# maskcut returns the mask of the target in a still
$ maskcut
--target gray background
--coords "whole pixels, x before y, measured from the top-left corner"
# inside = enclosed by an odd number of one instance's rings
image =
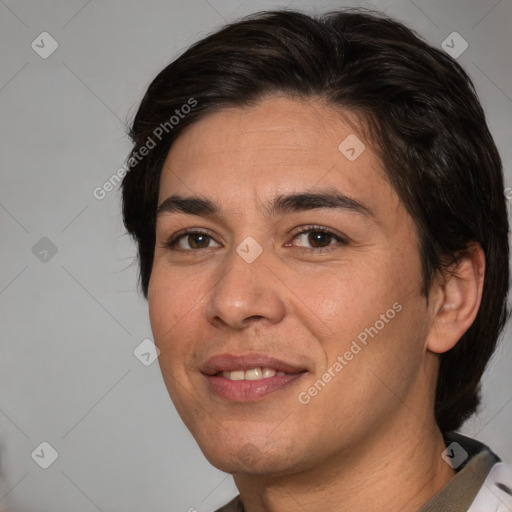
[[[511,53],[512,0],[456,0],[347,2],[207,0],[175,1],[68,0],[28,1],[0,0],[0,37],[1,177],[0,200],[1,243],[0,288],[1,328],[0,389],[0,453],[1,469],[0,510],[29,512],[162,511],[213,510],[236,493],[232,478],[210,466],[181,422],[168,397],[157,363],[145,367],[132,351],[151,334],[145,301],[136,294],[135,248],[122,228],[118,188],[99,201],[92,194],[121,167],[130,147],[125,129],[152,78],[175,56],[193,42],[228,21],[257,10],[283,6],[322,11],[346,5],[373,6],[406,22],[438,47],[455,30],[468,42],[468,49],[457,58],[473,78],[504,161],[507,186],[512,185],[511,169],[512,79]],[[467,423],[463,431],[487,443],[506,460],[512,462],[511,426],[512,422],[512,350],[508,333],[484,377],[485,405],[479,415]],[[58,50],[44,59],[30,46],[45,30],[58,42]],[[42,442],[48,442],[59,454],[49,469],[43,469],[35,462],[51,455],[48,449],[30,457]],[[44,51],[51,49],[49,39],[45,39]]]

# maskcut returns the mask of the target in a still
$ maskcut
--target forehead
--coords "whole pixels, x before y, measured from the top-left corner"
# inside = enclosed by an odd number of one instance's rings
[[[280,97],[266,99],[251,108],[230,108],[207,115],[187,128],[172,145],[162,171],[159,203],[172,193],[209,196],[222,201],[250,200],[250,196],[257,196],[263,200],[274,195],[309,190],[320,187],[337,189],[348,196],[377,203],[393,203],[397,208],[399,201],[387,180],[381,164],[367,140],[361,134],[357,117],[317,100],[298,100]]]

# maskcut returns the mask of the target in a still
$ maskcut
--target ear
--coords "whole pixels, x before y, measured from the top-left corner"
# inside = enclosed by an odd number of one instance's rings
[[[433,285],[429,295],[433,314],[431,328],[427,337],[427,348],[431,351],[437,353],[444,353],[453,347],[472,324],[477,314],[481,301],[484,282],[485,266],[485,255],[479,243],[473,243],[468,248],[467,252],[449,268],[445,269]]]

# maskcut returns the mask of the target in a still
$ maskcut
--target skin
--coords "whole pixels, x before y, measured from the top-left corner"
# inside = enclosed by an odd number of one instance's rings
[[[421,292],[422,281],[416,226],[387,180],[371,145],[357,130],[357,118],[316,100],[299,100],[273,96],[250,108],[225,110],[211,114],[188,127],[174,143],[165,162],[160,183],[159,204],[172,194],[206,197],[221,204],[220,214],[212,217],[183,213],[162,213],[157,220],[155,255],[148,296],[150,319],[165,384],[180,415],[210,463],[233,475],[247,512],[300,510],[413,511],[429,500],[455,473],[440,457],[445,447],[433,415],[433,398],[440,354],[453,346],[471,324],[479,307],[485,262],[478,246],[449,274],[439,277],[431,288],[429,306]],[[200,368],[210,356],[223,353],[261,352],[308,369],[291,385],[254,402],[231,402],[212,393]],[[263,207],[277,195],[326,189],[335,189],[365,205],[373,214],[369,216],[349,210],[322,208],[273,216]],[[374,324],[397,302],[402,308],[307,404],[299,403],[298,394],[309,389],[350,347],[358,334]],[[367,146],[358,158],[350,162],[337,147],[349,134],[356,134]],[[348,239],[347,244],[328,237],[319,244],[296,231],[311,225],[321,226]],[[264,252],[249,264],[235,250],[248,235],[256,240]],[[182,237],[178,247],[164,247],[167,241],[186,227],[208,232],[212,238]]]

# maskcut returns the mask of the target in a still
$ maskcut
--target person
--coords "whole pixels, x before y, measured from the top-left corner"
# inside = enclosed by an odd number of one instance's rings
[[[219,510],[249,512],[303,510],[398,511],[512,511],[512,469],[485,445],[456,432],[480,404],[479,382],[507,319],[508,267],[508,223],[501,161],[470,78],[457,62],[394,19],[369,10],[347,9],[316,16],[290,10],[260,12],[236,21],[198,41],[161,71],[148,87],[129,130],[133,145],[122,187],[124,224],[138,245],[141,290],[149,304],[149,315],[164,382],[176,409],[210,463],[233,476],[240,494]]]

